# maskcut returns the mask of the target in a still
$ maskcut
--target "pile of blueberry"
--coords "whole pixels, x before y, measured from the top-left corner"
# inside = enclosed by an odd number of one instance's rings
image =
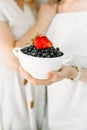
[[[36,57],[50,58],[55,57],[59,57],[63,55],[63,51],[62,53],[58,47],[56,48],[53,47],[44,49],[38,49],[34,47],[36,46],[32,45],[29,45],[31,46],[28,46],[24,48],[21,49],[21,52],[28,55]]]

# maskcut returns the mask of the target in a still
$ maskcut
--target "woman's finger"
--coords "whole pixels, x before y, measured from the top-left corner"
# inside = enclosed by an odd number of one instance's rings
[[[32,82],[33,84],[38,85],[48,85],[52,83],[51,80],[47,79],[42,79],[44,80],[33,78],[35,77],[31,77],[33,76],[31,75],[27,72],[26,72],[20,65],[19,70],[21,73],[21,75],[22,73],[24,77],[28,80]]]

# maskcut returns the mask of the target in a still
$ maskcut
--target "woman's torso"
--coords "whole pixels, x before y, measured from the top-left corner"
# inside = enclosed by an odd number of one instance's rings
[[[85,57],[87,56],[87,11],[82,11],[78,12],[72,12],[68,13],[70,12],[61,13],[57,14],[53,20],[51,25],[48,30],[47,34],[49,38],[53,41],[54,46],[59,46],[60,50],[64,52],[64,54],[73,55],[75,59],[78,55],[79,56],[83,57],[83,60],[84,61],[85,60],[86,66],[83,61],[78,65],[82,64],[80,65],[83,65],[81,67],[85,68],[87,67],[86,65],[87,65],[86,60],[84,58]],[[80,57],[78,57],[78,60],[80,60]]]
[[[21,73],[13,72],[11,71],[7,68],[1,63],[0,64],[0,101],[0,126],[1,124],[3,128],[0,129],[7,130],[26,130],[30,130],[30,124],[28,112],[28,109],[26,101],[26,96],[25,89],[23,83],[23,77],[19,74]],[[15,1],[16,0],[0,0],[0,21],[3,21],[7,23],[13,34],[15,40],[17,40],[23,36],[33,25],[35,23],[35,19],[29,7],[25,5],[24,10],[24,12],[18,7]]]
[[[50,129],[51,130],[86,130],[87,128],[87,87],[87,83],[81,82],[83,81],[74,82],[68,79],[65,79],[61,81],[53,84],[48,87],[48,125]],[[87,68],[87,11],[81,11],[79,12],[70,12],[60,13],[56,15],[51,24],[48,30],[47,35],[53,42],[54,46],[58,46],[60,49],[60,50],[64,52],[64,54],[73,55],[73,57],[71,61],[67,64],[75,65],[79,66],[83,68]]]

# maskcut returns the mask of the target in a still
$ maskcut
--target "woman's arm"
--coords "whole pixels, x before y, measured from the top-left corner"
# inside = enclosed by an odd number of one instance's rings
[[[37,34],[38,32],[42,34],[43,35],[45,35],[50,24],[52,20],[56,13],[56,4],[52,5],[52,6],[48,4],[42,4],[40,7],[40,9],[38,13],[38,16],[37,21],[33,27],[18,41],[15,43],[15,46],[19,46],[23,47],[25,44],[26,43],[31,42],[31,38]]]
[[[11,31],[6,22],[0,22],[0,61],[10,69],[14,71],[18,71],[19,62],[17,58],[13,55],[12,50],[13,48],[19,46],[17,47],[22,47],[26,44],[25,43],[29,42],[28,43],[30,42],[32,37],[38,32],[42,33],[40,34],[45,34],[50,23],[55,14],[56,11],[54,10],[56,10],[55,7],[52,7],[48,5],[42,5],[42,8],[41,6],[40,10],[36,24],[22,37],[17,41],[15,41],[15,39]]]
[[[83,80],[81,81],[87,82],[87,69],[82,69],[81,72],[81,76],[80,80]]]
[[[6,23],[7,22],[0,22],[0,61],[6,66],[10,69],[13,70],[18,70],[19,63],[17,58],[13,55],[12,50],[15,46],[15,39],[11,32],[11,31]]]
[[[53,71],[49,73],[48,72],[48,76],[47,74],[48,78],[43,80],[37,79],[33,77],[28,73],[25,71],[24,71],[22,67],[19,67],[20,71],[24,76],[27,80],[31,81],[33,84],[38,85],[49,85],[53,83],[57,82],[65,78],[67,78],[73,80],[75,79],[78,74],[78,72],[77,67],[68,66],[64,65],[59,71]],[[79,80],[81,80],[87,82],[87,69],[81,69],[81,75]]]

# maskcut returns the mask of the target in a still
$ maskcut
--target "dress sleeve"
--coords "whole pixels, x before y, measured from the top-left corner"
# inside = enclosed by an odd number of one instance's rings
[[[1,10],[0,8],[0,21],[6,21],[6,19],[2,11]]]

